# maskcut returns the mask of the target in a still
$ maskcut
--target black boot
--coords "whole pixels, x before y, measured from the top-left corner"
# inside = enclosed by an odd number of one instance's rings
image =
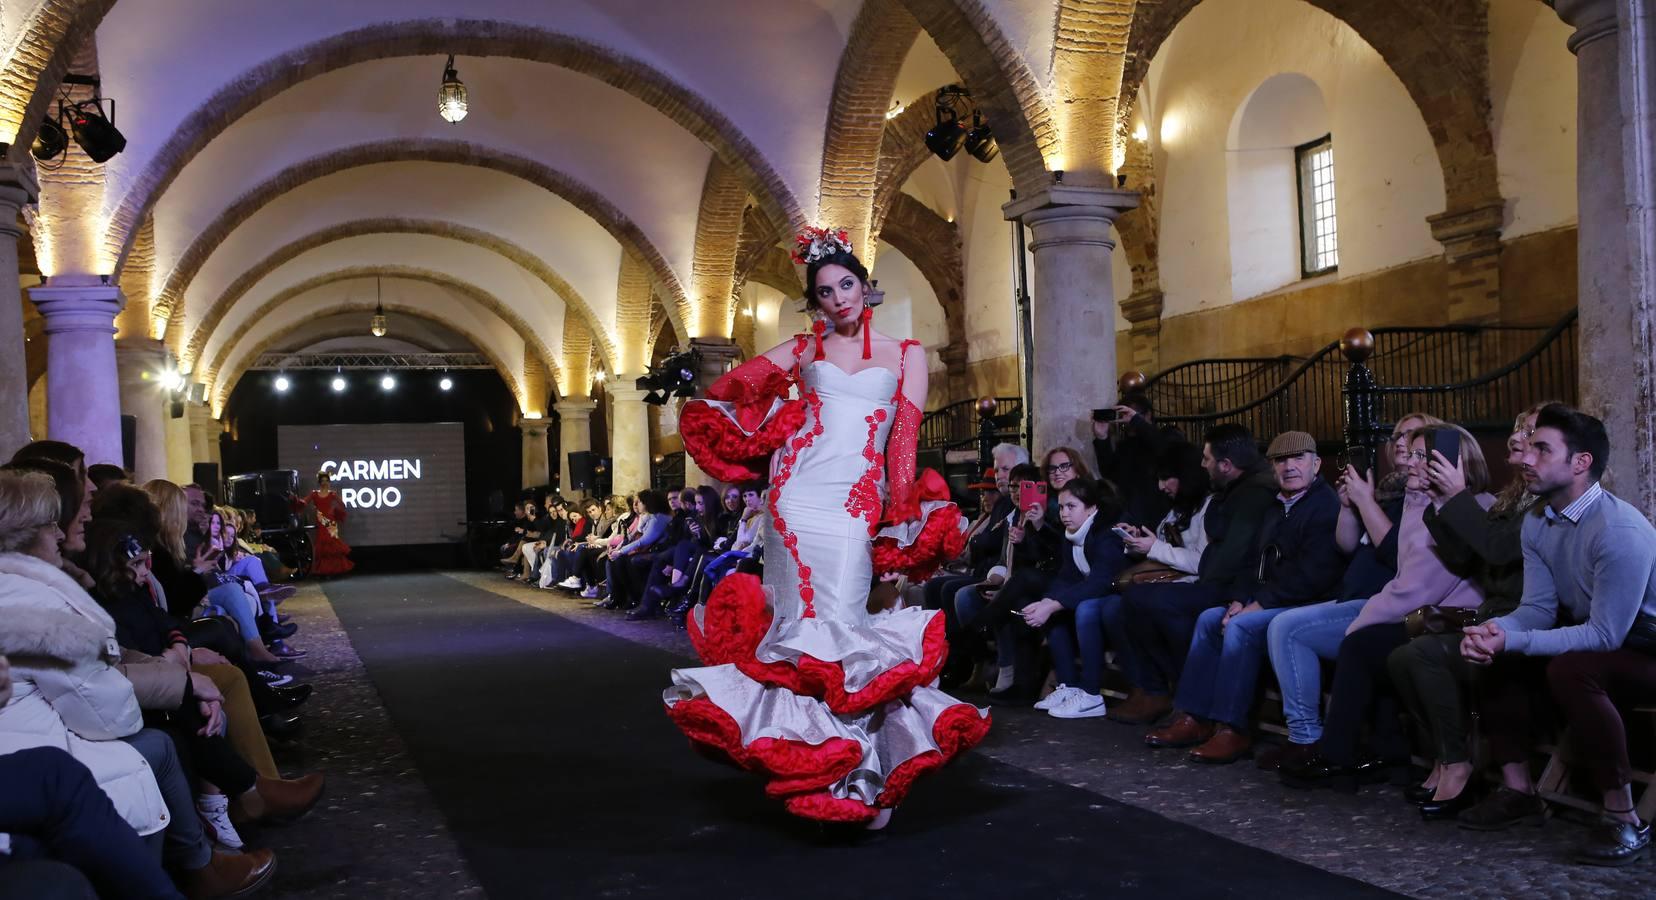
[[[635,609],[628,613],[627,619],[634,621],[656,618],[661,615],[662,588],[658,585],[648,590]]]

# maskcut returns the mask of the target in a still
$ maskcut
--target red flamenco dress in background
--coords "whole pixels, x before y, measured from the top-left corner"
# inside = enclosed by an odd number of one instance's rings
[[[337,494],[332,492],[314,491],[302,498],[293,498],[292,507],[300,513],[307,506],[314,506],[317,526],[313,540],[314,557],[310,574],[322,576],[341,575],[349,572],[355,567],[349,556],[351,548],[339,537],[339,526],[347,518],[347,510]]]
[[[756,480],[773,470],[764,518],[765,580],[739,573],[727,577],[686,623],[704,667],[675,670],[664,698],[668,714],[701,750],[768,777],[766,791],[796,815],[824,821],[865,822],[901,802],[915,779],[978,743],[990,727],[988,712],[955,699],[934,687],[947,652],[942,612],[912,608],[868,612],[869,589],[878,576],[896,571],[922,581],[964,546],[960,515],[940,477],[929,471],[915,484],[915,453],[921,414],[902,394],[902,376],[879,367],[849,374],[814,352],[808,365],[800,362],[815,340],[800,335],[789,371],[760,356],[719,379],[702,399],[687,403],[679,425],[688,451],[705,471],[728,483]]]

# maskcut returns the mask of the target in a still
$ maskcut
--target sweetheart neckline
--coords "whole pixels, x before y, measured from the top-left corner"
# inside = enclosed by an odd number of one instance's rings
[[[850,372],[844,369],[832,361],[824,358],[812,361],[809,365],[825,364],[831,366],[845,376],[854,378],[863,374],[870,372],[884,372],[896,378],[897,374],[882,366],[873,366],[854,372]]]

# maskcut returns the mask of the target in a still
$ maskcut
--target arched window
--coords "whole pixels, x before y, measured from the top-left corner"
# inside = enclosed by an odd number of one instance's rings
[[[1232,119],[1227,146],[1227,200],[1233,297],[1241,299],[1257,296],[1331,269],[1328,259],[1337,257],[1333,194],[1333,160],[1330,119],[1321,89],[1307,75],[1283,72],[1266,79],[1243,102]]]
[[[1326,135],[1319,139],[1302,145],[1295,150],[1300,216],[1300,236],[1303,274],[1308,277],[1332,271],[1338,266],[1338,244],[1334,171],[1334,150],[1331,136]]]

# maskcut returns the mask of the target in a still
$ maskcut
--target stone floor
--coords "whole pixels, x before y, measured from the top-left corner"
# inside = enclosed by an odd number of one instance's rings
[[[1248,763],[1219,768],[1188,764],[1180,753],[1146,751],[1139,742],[1140,730],[1097,719],[1063,722],[1031,710],[996,709],[996,726],[980,752],[1059,781],[1190,824],[1243,843],[1413,896],[1471,898],[1656,897],[1656,860],[1615,871],[1576,866],[1564,861],[1583,828],[1571,822],[1554,820],[1546,826],[1490,835],[1425,823],[1390,790],[1370,789],[1358,797],[1291,791]],[[319,695],[308,705],[306,741],[310,757],[293,762],[329,773],[329,793],[322,808],[298,825],[253,834],[254,841],[276,848],[282,860],[272,897],[449,897],[481,894],[405,752],[321,590],[309,585],[286,604],[299,622]],[[686,635],[660,621],[633,623],[562,593],[529,589],[491,573],[463,572],[452,577],[630,640],[691,656]]]

